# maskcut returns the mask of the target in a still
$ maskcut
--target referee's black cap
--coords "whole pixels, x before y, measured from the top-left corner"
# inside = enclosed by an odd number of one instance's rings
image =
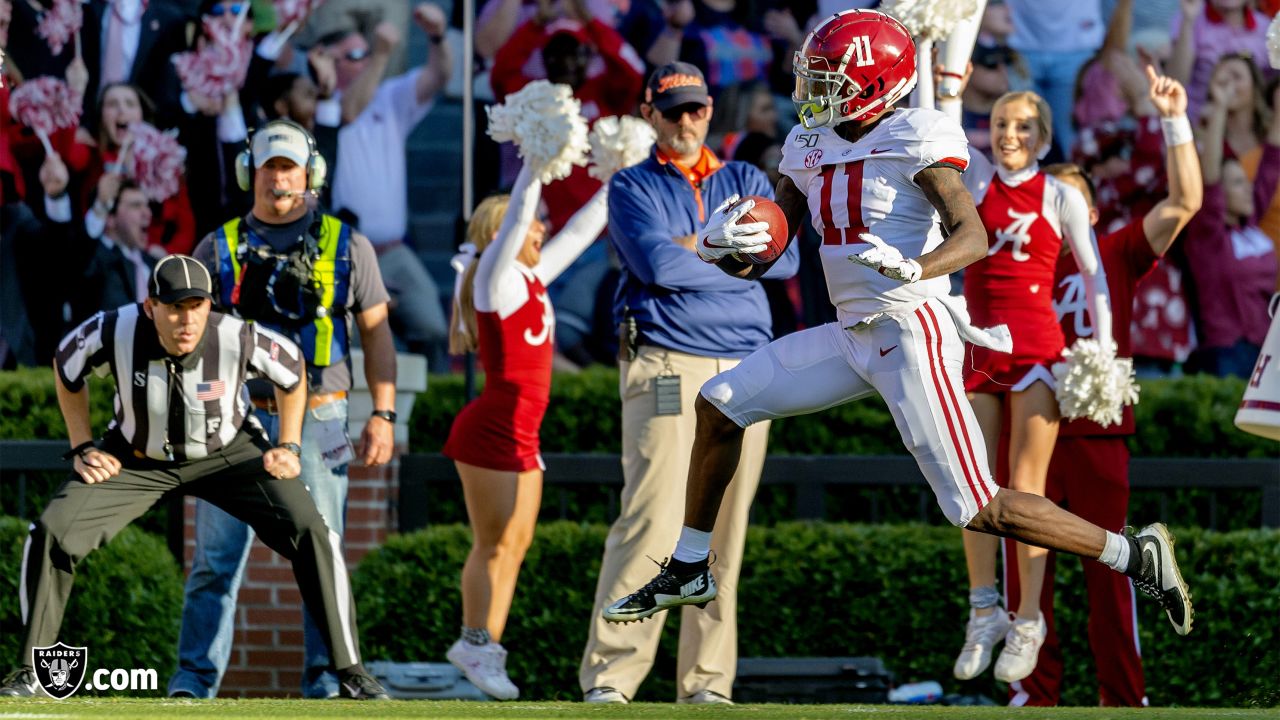
[[[173,304],[181,300],[192,297],[199,297],[212,300],[212,283],[210,274],[204,264],[189,256],[183,255],[171,255],[163,258],[154,268],[149,286],[150,296],[163,304]]]

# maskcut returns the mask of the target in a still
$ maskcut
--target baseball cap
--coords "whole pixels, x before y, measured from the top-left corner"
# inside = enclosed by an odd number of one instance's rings
[[[199,297],[212,300],[212,286],[211,277],[206,267],[194,258],[184,255],[170,255],[161,259],[153,271],[149,285],[149,296],[165,304],[173,304],[183,299],[194,297]]]
[[[650,76],[645,89],[645,102],[651,104],[661,112],[683,104],[695,103],[705,106],[710,103],[709,90],[702,72],[694,65],[683,62],[673,62],[657,68]]]
[[[567,35],[572,37],[578,41],[581,45],[590,45],[590,38],[585,27],[581,22],[570,18],[561,18],[548,23],[544,29],[545,37],[549,39],[558,35]]]
[[[254,133],[251,150],[255,168],[260,168],[269,159],[275,157],[286,157],[301,166],[306,166],[311,147],[307,133],[300,127],[288,122],[273,121]]]

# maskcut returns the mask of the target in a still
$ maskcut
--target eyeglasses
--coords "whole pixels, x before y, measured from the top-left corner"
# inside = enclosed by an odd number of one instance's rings
[[[700,121],[706,119],[710,113],[710,106],[692,103],[677,106],[661,111],[662,117],[670,123],[679,123],[687,113],[694,121]]]
[[[349,62],[358,62],[367,58],[370,54],[368,48],[358,48],[349,51],[342,56]]]
[[[243,3],[234,3],[230,4],[224,3],[216,3],[210,8],[209,15],[216,17],[220,17],[226,14],[239,15],[243,10],[245,6]]]

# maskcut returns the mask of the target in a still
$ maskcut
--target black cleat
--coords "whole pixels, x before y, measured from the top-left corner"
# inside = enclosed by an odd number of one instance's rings
[[[340,672],[339,685],[340,689],[339,697],[344,699],[367,700],[390,700],[391,698],[381,684],[372,676],[363,670],[349,670]]]
[[[0,689],[0,696],[17,697],[45,697],[49,695],[44,691],[32,667],[22,666],[10,672],[4,679]]]
[[[662,610],[683,605],[696,605],[702,609],[717,596],[717,586],[708,566],[678,575],[671,560],[659,564],[660,573],[642,588],[604,609],[602,613],[606,621],[626,623],[645,619]]]
[[[1194,614],[1189,590],[1181,575],[1174,552],[1174,539],[1164,524],[1156,523],[1142,528],[1134,537],[1139,549],[1141,565],[1138,575],[1132,579],[1135,587],[1157,600],[1164,609],[1178,634],[1185,635],[1190,632]]]

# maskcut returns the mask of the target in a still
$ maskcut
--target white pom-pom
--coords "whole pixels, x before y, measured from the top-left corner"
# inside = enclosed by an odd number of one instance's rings
[[[585,166],[589,149],[587,125],[580,113],[580,104],[568,86],[537,80],[508,95],[503,103],[485,108],[489,118],[488,134],[497,142],[513,141],[518,147],[519,155],[543,184],[567,177],[575,166]]]
[[[593,166],[588,171],[591,176],[605,182],[616,172],[639,162],[647,158],[656,139],[656,134],[651,125],[641,119],[629,116],[601,118],[595,123],[589,136]]]
[[[974,14],[977,10],[977,0],[886,0],[880,6],[881,10],[900,21],[914,37],[938,41],[942,40],[949,36],[958,22]]]
[[[1081,338],[1063,353],[1064,361],[1053,365],[1052,372],[1057,382],[1056,395],[1063,417],[1067,419],[1087,418],[1104,427],[1121,423],[1124,406],[1138,403],[1139,388],[1134,379],[1132,358],[1116,358],[1111,349],[1104,349],[1098,340]]]
[[[1272,21],[1268,29],[1266,37],[1270,66],[1274,69],[1280,69],[1280,13]]]

